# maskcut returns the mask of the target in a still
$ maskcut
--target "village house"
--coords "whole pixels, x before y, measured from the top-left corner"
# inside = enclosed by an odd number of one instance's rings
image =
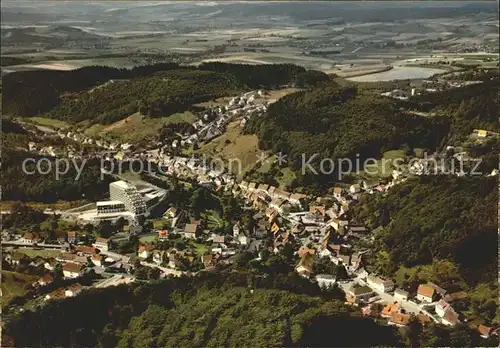
[[[274,198],[278,198],[282,200],[289,200],[291,194],[289,192],[282,190],[276,189],[273,194]]]
[[[67,235],[65,231],[56,231],[55,233],[56,241],[60,244],[65,243],[67,239]]]
[[[164,215],[169,218],[173,218],[177,215],[178,209],[175,207],[170,207],[165,213]]]
[[[486,326],[482,324],[480,324],[477,329],[477,330],[482,338],[485,339],[489,338],[491,335],[493,331],[493,328],[491,327]]]
[[[334,187],[333,192],[333,196],[338,200],[340,200],[342,197],[344,192],[343,188],[339,187]]]
[[[463,291],[458,291],[460,292],[448,293],[442,298],[447,302],[451,302],[467,298],[467,293]]]
[[[157,238],[160,242],[168,240],[169,231],[167,230],[157,230]]]
[[[446,296],[447,290],[442,288],[436,284],[431,282],[428,282],[427,285],[431,287],[435,290],[435,293],[442,297]]]
[[[105,257],[103,255],[99,254],[95,254],[91,256],[91,260],[94,265],[97,266],[102,266],[104,263]]]
[[[146,245],[143,244],[138,247],[138,257],[142,259],[147,259],[151,256],[154,249],[154,245],[150,244],[146,244]]]
[[[74,261],[76,260],[75,259],[77,255],[77,254],[66,252],[64,252],[56,256],[56,260],[60,262],[65,262],[78,263]]]
[[[155,264],[160,265],[162,264],[164,259],[164,254],[165,256],[166,252],[162,250],[155,250],[153,253],[153,257],[152,259]]]
[[[225,238],[225,236],[223,235],[213,235],[212,237],[212,241],[215,245],[215,243],[220,244],[224,244],[226,243]]]
[[[68,243],[72,244],[76,244],[78,242],[77,233],[74,231],[69,231],[67,234]]]
[[[77,264],[73,263],[66,263],[64,264],[63,265],[63,274],[65,278],[76,278],[82,275],[84,270],[84,266],[82,265]]]
[[[303,194],[296,193],[292,193],[289,198],[290,203],[296,205],[297,205],[303,208],[305,204],[305,201],[307,196]]]
[[[81,293],[82,289],[82,287],[80,284],[76,283],[74,284],[72,284],[66,288],[64,293],[65,295],[65,297],[74,297]]]
[[[275,209],[277,212],[282,213],[283,211],[283,206],[285,202],[285,200],[278,198],[273,198],[269,205],[269,207]]]
[[[33,258],[29,264],[30,267],[34,267],[36,268],[44,265],[45,261],[42,257],[38,256],[37,255],[34,259]]]
[[[407,314],[399,313],[393,313],[390,318],[388,322],[391,325],[395,325],[400,327],[408,325],[410,318],[411,317]]]
[[[459,321],[458,319],[458,315],[455,311],[451,305],[442,299],[440,300],[439,300],[435,306],[435,310],[436,314],[440,317],[443,324],[447,325],[452,326],[456,325]]]
[[[205,254],[201,256],[201,261],[203,264],[205,268],[207,268],[213,266],[213,262],[212,264],[213,259],[213,255],[211,254]]]
[[[298,264],[295,269],[296,272],[301,276],[306,278],[310,278],[313,272],[313,268],[315,256],[313,255],[314,254],[306,253],[300,260]]]
[[[349,191],[352,194],[356,194],[360,192],[361,192],[361,186],[358,184],[354,184],[350,186]]]
[[[97,249],[93,247],[84,245],[75,246],[74,250],[78,253],[76,254],[85,255],[92,255],[97,253]]]
[[[363,237],[367,235],[369,231],[365,226],[359,225],[349,225],[348,227],[347,225],[348,235],[350,236],[359,238]]]
[[[194,239],[198,237],[199,231],[199,225],[194,223],[189,223],[191,224],[186,224],[184,229],[183,233],[182,233],[184,237]]]
[[[346,295],[346,299],[348,303],[355,304],[359,304],[368,302],[371,298],[375,296],[374,292],[370,287],[366,286],[359,286],[358,284],[354,284],[356,285],[353,285],[347,290]]]
[[[383,292],[389,292],[393,290],[394,288],[394,284],[392,280],[385,280],[375,276],[371,275],[370,274],[367,278],[367,282],[368,286]]]
[[[315,278],[317,283],[320,288],[325,289],[332,288],[336,282],[336,277],[330,274],[317,274]]]
[[[450,326],[454,326],[461,322],[459,321],[458,317],[458,314],[452,309],[451,310],[447,310],[444,315],[441,319],[441,322],[445,325]]]
[[[50,271],[53,271],[56,264],[58,263],[56,259],[51,258],[47,260],[46,261],[44,264],[44,268]]]
[[[251,239],[247,236],[243,234],[240,234],[238,237],[238,241],[240,245],[245,246],[247,246],[250,242]]]
[[[65,292],[64,288],[59,288],[49,293],[45,296],[45,301],[54,300],[64,299],[65,297]]]
[[[251,182],[248,185],[248,191],[253,192],[255,192],[257,190],[258,184],[259,183]]]
[[[46,286],[51,284],[54,280],[53,276],[49,273],[46,274],[38,280],[38,284],[41,286]]]
[[[236,238],[238,237],[241,230],[241,226],[239,221],[237,221],[233,226],[233,237]]]
[[[395,313],[399,313],[400,311],[400,307],[395,303],[390,303],[385,306],[380,314],[381,317],[385,318],[389,318]]]
[[[417,297],[416,297],[419,301],[424,302],[430,303],[433,302],[435,294],[435,290],[431,286],[423,284],[418,285],[417,293]]]
[[[108,251],[110,247],[110,240],[106,238],[98,237],[93,245],[96,248],[101,250]]]
[[[37,233],[33,233],[30,232],[23,234],[21,238],[18,240],[22,243],[30,244],[34,244],[40,241],[40,238],[38,234]]]
[[[403,290],[398,288],[394,292],[394,298],[399,301],[407,301],[408,299],[409,294],[408,291]]]

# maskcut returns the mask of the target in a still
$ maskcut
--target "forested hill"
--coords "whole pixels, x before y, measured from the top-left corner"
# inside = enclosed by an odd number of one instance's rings
[[[309,156],[318,153],[318,159],[347,157],[354,158],[358,153],[360,158],[379,157],[383,151],[399,147],[404,144],[409,146],[433,149],[439,146],[449,129],[448,119],[444,117],[425,118],[401,111],[393,100],[358,92],[355,88],[342,88],[333,83],[286,96],[270,106],[267,114],[262,117],[252,119],[248,127],[249,132],[256,133],[259,137],[259,146],[263,149],[286,153],[292,162],[300,161],[302,154]]]
[[[495,132],[500,132],[500,125],[498,121],[498,91],[500,87],[500,81],[498,73],[487,72],[479,76],[475,75],[475,80],[488,79],[482,83],[464,87],[446,90],[435,93],[425,93],[411,98],[408,103],[408,107],[419,110],[444,115],[449,118],[452,123],[448,141],[454,144],[464,140],[475,129],[484,129]]]
[[[301,80],[306,72],[304,68],[288,64],[264,65],[252,65],[213,63],[203,64],[197,67],[188,67],[170,63],[138,67],[131,69],[119,69],[107,67],[88,67],[70,71],[33,71],[17,72],[6,75],[3,79],[4,90],[3,101],[3,114],[15,116],[32,116],[41,115],[73,122],[88,120],[92,123],[99,122],[105,124],[114,122],[137,111],[153,116],[165,116],[173,112],[182,111],[194,103],[212,99],[242,90],[258,88],[266,88],[295,83],[297,79]],[[315,78],[324,80],[329,78],[320,72]]]
[[[423,346],[431,344],[456,346],[466,336],[469,344],[478,343],[477,335],[462,327],[451,330],[431,325],[422,329],[418,324],[399,330],[394,327],[381,325],[368,318],[363,318],[358,309],[344,305],[343,300],[327,299],[317,286],[298,276],[272,275],[265,277],[256,277],[246,273],[232,272],[206,274],[191,278],[180,278],[166,279],[155,283],[90,290],[74,298],[48,303],[35,312],[23,312],[5,324],[3,333],[13,338],[16,346],[43,347],[207,347],[268,347],[272,346],[303,347]]]
[[[460,178],[449,176],[424,176],[396,186],[390,190],[386,196],[373,195],[363,197],[354,209],[356,220],[366,222],[370,228],[379,230],[376,236],[378,252],[383,251],[389,255],[389,259],[378,263],[378,271],[388,275],[392,274],[401,264],[408,267],[429,264],[436,260],[450,260],[458,265],[462,276],[472,285],[480,281],[491,281],[497,278],[498,216],[497,212],[498,192],[496,177],[484,178]],[[377,255],[378,260],[385,259]]]

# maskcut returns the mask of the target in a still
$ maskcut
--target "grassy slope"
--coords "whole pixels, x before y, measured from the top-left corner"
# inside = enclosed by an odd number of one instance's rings
[[[239,124],[239,120],[229,124],[225,133],[219,137],[206,144],[202,144],[196,152],[222,159],[227,169],[231,159],[235,159],[231,168],[233,173],[240,175],[252,168],[255,164],[257,160],[257,156],[260,152],[258,145],[258,139],[256,135],[245,135],[241,134],[242,129]],[[237,163],[241,163],[241,172],[239,171],[239,167]]]
[[[27,289],[24,288],[29,284],[31,284],[36,281],[39,277],[17,273],[16,272],[4,271],[2,269],[1,274],[2,278],[1,285],[2,294],[0,302],[2,306],[6,304],[16,296],[21,296],[27,293]]]
[[[183,122],[192,123],[198,118],[192,113],[188,111],[181,113],[176,113],[169,116],[158,118],[143,118],[138,112],[124,119],[107,126],[98,124],[93,125],[85,130],[85,134],[92,137],[103,137],[110,138],[122,141],[128,141],[132,142],[152,138],[158,134],[163,125],[174,123]]]

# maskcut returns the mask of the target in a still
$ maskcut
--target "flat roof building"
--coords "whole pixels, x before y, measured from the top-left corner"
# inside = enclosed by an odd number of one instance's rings
[[[97,214],[115,213],[120,212],[124,212],[125,210],[125,205],[123,202],[116,200],[112,200],[114,201],[105,201],[97,202],[96,205]]]

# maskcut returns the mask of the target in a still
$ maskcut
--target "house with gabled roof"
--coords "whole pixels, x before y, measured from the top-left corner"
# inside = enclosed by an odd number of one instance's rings
[[[82,289],[82,287],[79,283],[75,283],[70,285],[66,288],[64,293],[65,295],[65,297],[74,297],[81,293]]]
[[[84,270],[85,266],[83,265],[72,263],[64,263],[62,269],[63,267],[63,274],[65,278],[76,278],[82,275]]]
[[[199,234],[200,226],[199,224],[191,223],[190,224],[186,224],[184,229],[183,234],[186,238],[189,238],[193,239],[197,238]]]
[[[301,258],[298,264],[295,269],[296,272],[303,277],[308,278],[312,276],[314,269],[313,267],[314,265],[315,256],[312,254],[306,253]]]
[[[434,288],[428,285],[424,284],[420,284],[417,289],[417,296],[416,298],[420,301],[429,303],[433,302],[435,294],[435,292]]]

